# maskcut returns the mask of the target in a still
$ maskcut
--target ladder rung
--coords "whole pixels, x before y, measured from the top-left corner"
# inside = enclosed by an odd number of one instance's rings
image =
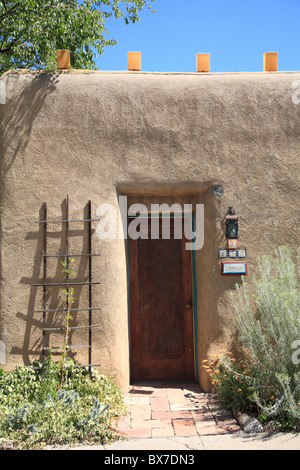
[[[101,256],[100,254],[96,253],[93,253],[89,254],[56,254],[58,255],[50,254],[39,255],[36,257],[40,258],[47,257],[59,257],[57,258],[63,257],[67,258],[68,257],[75,257],[88,256],[86,257],[93,256]]]
[[[85,365],[81,364],[75,364],[73,365],[74,369],[76,366],[76,368],[85,367],[98,367],[102,365],[103,364],[89,364]],[[32,367],[32,369],[37,370],[41,370],[45,367],[41,366],[39,367]]]
[[[97,367],[103,365],[101,364],[90,364],[84,365],[78,364],[80,365],[75,365],[73,366],[77,368],[84,367]]]
[[[91,346],[90,345],[74,346],[69,346],[68,344],[67,348],[68,350],[72,349],[85,348],[91,348]],[[54,346],[52,347],[44,347],[43,350],[61,350],[65,349],[65,348],[58,346]]]
[[[31,285],[39,287],[46,286],[52,287],[55,286],[60,286],[77,285],[87,285],[96,284],[100,284],[100,282],[66,282],[62,283],[47,283],[33,284]]]
[[[87,308],[82,308],[58,309],[39,310],[33,310],[32,313],[46,313],[61,312],[63,313],[69,311],[69,312],[74,311],[87,311],[98,310],[102,310],[101,308],[85,307]]]
[[[84,326],[70,327],[67,329],[71,330],[80,329],[84,329],[100,327],[102,326],[99,324],[97,325],[90,325]],[[55,327],[51,328],[43,328],[43,331],[64,331],[65,329],[65,327]]]
[[[58,223],[75,222],[89,222],[96,221],[100,222],[102,220],[100,219],[46,219],[44,220],[38,220],[33,222],[38,223]]]

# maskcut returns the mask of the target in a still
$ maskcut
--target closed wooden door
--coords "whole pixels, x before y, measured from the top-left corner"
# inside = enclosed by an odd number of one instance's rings
[[[194,379],[194,352],[193,329],[192,284],[192,275],[191,252],[185,249],[185,239],[176,239],[172,236],[174,223],[171,218],[171,239],[161,239],[161,226],[159,239],[129,239],[130,321],[130,370],[131,380],[189,380]]]

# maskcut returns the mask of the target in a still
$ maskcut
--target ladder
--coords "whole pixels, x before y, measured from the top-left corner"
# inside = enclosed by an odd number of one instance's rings
[[[69,195],[67,195],[65,202],[66,203],[65,216],[60,219],[47,219],[47,202],[43,202],[42,219],[34,222],[43,225],[43,254],[41,254],[43,267],[42,282],[33,284],[32,286],[41,287],[43,292],[42,299],[42,308],[39,310],[33,310],[33,313],[42,313],[43,324],[42,327],[42,362],[44,362],[47,351],[55,349],[63,349],[59,347],[53,347],[47,346],[47,333],[65,331],[65,327],[56,327],[46,326],[47,322],[48,314],[84,311],[88,311],[88,320],[86,324],[81,326],[71,326],[68,330],[88,329],[88,344],[84,345],[77,345],[67,344],[67,351],[74,349],[84,348],[88,348],[88,364],[75,364],[75,367],[87,367],[91,375],[91,368],[101,366],[101,364],[92,364],[92,329],[100,327],[100,324],[93,324],[93,311],[102,310],[93,306],[92,296],[93,292],[93,286],[101,283],[92,280],[92,257],[101,255],[96,253],[92,253],[92,222],[100,220],[91,218],[91,200],[88,201],[88,214],[87,218],[77,219],[70,218],[69,213]],[[74,223],[84,223],[83,232],[86,229],[88,233],[88,253],[70,253],[70,224]],[[62,224],[62,237],[65,232],[65,253],[54,254],[47,251],[47,246],[48,228],[49,224]],[[68,271],[70,264],[70,259],[83,256],[88,258],[88,281],[72,281]],[[58,258],[66,260],[66,278],[64,282],[52,282],[48,280],[47,271],[48,262],[52,258]],[[72,286],[88,286],[88,306],[81,308],[73,308],[70,306],[69,293]],[[47,309],[47,295],[48,289],[54,287],[64,287],[66,292],[66,303],[65,308],[61,308]]]

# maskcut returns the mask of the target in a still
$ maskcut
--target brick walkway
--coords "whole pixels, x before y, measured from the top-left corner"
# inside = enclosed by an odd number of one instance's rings
[[[125,399],[128,409],[128,414],[119,418],[118,423],[118,430],[124,437],[133,438],[147,438],[180,436],[217,435],[239,432],[240,428],[230,412],[221,408],[214,395],[202,393],[198,385],[194,383],[180,382],[176,383],[164,382],[147,382],[147,383],[132,385],[128,394]]]

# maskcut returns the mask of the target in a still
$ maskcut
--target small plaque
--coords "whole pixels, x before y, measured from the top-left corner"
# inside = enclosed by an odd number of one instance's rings
[[[228,249],[236,249],[237,247],[237,239],[228,239],[227,241],[227,245]]]
[[[221,264],[221,274],[224,275],[246,275],[247,273],[247,262],[245,261],[222,261]]]
[[[219,248],[218,253],[219,258],[227,258],[228,256],[228,250],[226,249],[220,249]]]
[[[237,251],[237,257],[240,258],[246,258],[246,249],[244,248],[239,248],[235,251]]]
[[[228,252],[228,257],[231,258],[236,258],[237,256],[237,250],[235,249],[229,249]]]

